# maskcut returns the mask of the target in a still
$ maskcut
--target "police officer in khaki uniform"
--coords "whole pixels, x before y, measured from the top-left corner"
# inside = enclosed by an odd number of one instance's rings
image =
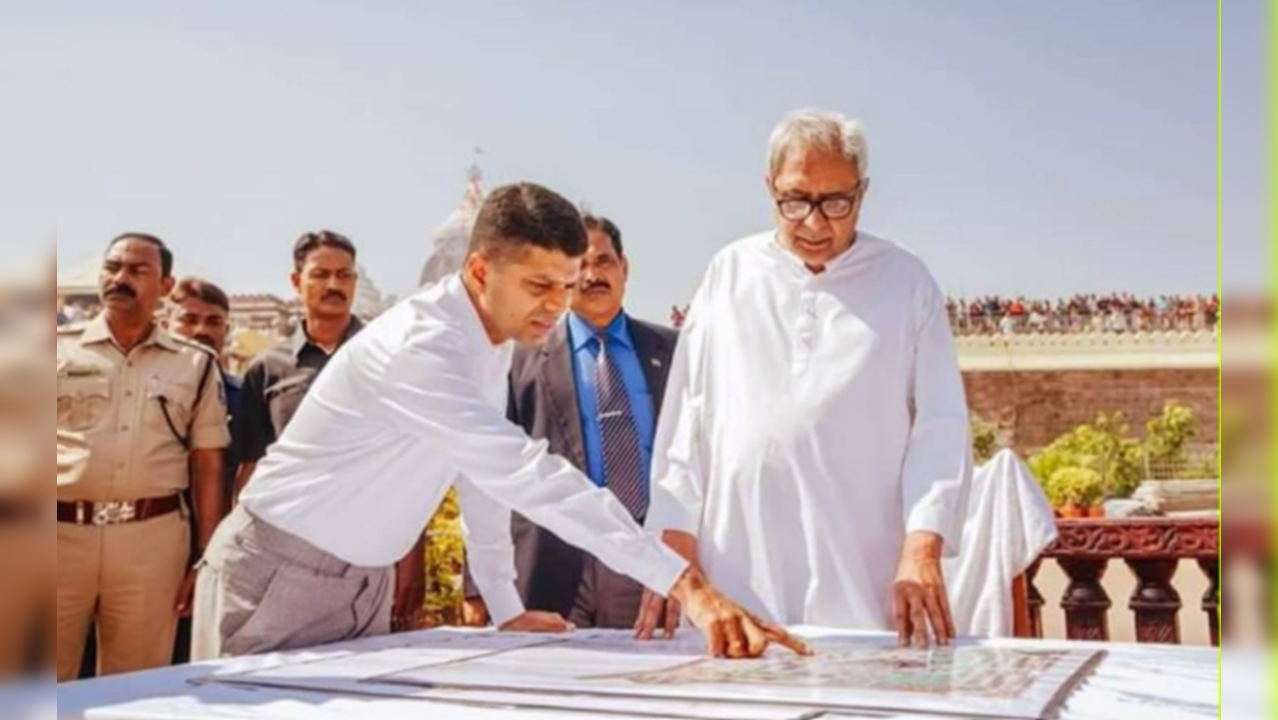
[[[114,239],[108,247],[99,280],[104,312],[93,321],[57,330],[57,670],[60,681],[74,678],[78,672],[87,632],[96,618],[99,676],[163,666],[170,661],[178,615],[189,612],[194,579],[190,561],[190,528],[186,514],[193,510],[200,549],[204,548],[225,511],[222,489],[223,449],[229,444],[223,384],[213,354],[201,345],[171,336],[154,322],[157,304],[172,288],[172,254],[158,237],[130,233]],[[194,508],[187,509],[179,496],[189,486]]]

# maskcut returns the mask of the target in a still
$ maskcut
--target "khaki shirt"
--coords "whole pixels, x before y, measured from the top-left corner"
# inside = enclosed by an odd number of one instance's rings
[[[115,501],[169,496],[189,486],[189,454],[166,421],[161,398],[165,398],[172,425],[190,440],[191,449],[223,449],[229,445],[224,387],[217,367],[210,368],[200,401],[196,406],[197,392],[213,354],[203,346],[175,337],[159,327],[127,356],[113,338],[103,315],[85,324],[57,330],[57,495],[59,501]]]

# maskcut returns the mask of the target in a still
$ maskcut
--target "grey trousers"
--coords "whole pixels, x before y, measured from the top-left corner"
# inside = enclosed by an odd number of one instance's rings
[[[617,573],[589,554],[585,554],[581,579],[573,609],[567,619],[579,628],[630,629],[634,627],[640,608],[644,589],[641,584],[627,576]]]
[[[253,517],[239,506],[221,523],[200,564],[195,597],[191,660],[196,661],[313,647],[358,638],[389,634],[394,578],[393,568],[363,568],[350,565],[307,542]]]

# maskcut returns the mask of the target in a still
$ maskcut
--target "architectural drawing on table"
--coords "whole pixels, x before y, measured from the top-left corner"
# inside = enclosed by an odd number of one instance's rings
[[[749,663],[721,660],[698,661],[663,670],[608,676],[582,677],[582,681],[621,680],[648,686],[711,685],[746,685],[769,687],[777,686],[955,695],[1012,700],[1020,697],[1067,655],[1064,651],[1036,651],[986,647],[963,647],[925,652],[905,649],[861,649],[824,651],[812,659],[778,655]]]
[[[802,659],[780,652],[755,661],[704,660],[701,640],[690,632],[668,642],[638,643],[629,633],[601,631],[562,636],[509,637],[498,634],[435,631],[364,653],[208,679],[233,684],[338,691],[407,697],[502,698],[528,698],[515,704],[547,708],[562,700],[577,709],[602,705],[648,715],[653,705],[668,708],[691,702],[699,707],[697,718],[721,719],[765,716],[770,720],[792,718],[785,708],[803,710],[927,712],[995,718],[1036,719],[1050,716],[1105,653],[1101,651],[966,642],[955,648],[928,651],[900,649],[884,638],[828,637],[808,638],[818,655]]]

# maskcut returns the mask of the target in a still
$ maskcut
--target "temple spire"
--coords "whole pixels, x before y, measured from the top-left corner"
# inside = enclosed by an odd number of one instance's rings
[[[482,184],[483,173],[478,160],[484,154],[481,148],[475,147],[473,160],[467,171],[467,181],[461,203],[432,233],[431,250],[420,277],[420,286],[431,284],[460,269],[468,246],[471,227],[485,197]]]

